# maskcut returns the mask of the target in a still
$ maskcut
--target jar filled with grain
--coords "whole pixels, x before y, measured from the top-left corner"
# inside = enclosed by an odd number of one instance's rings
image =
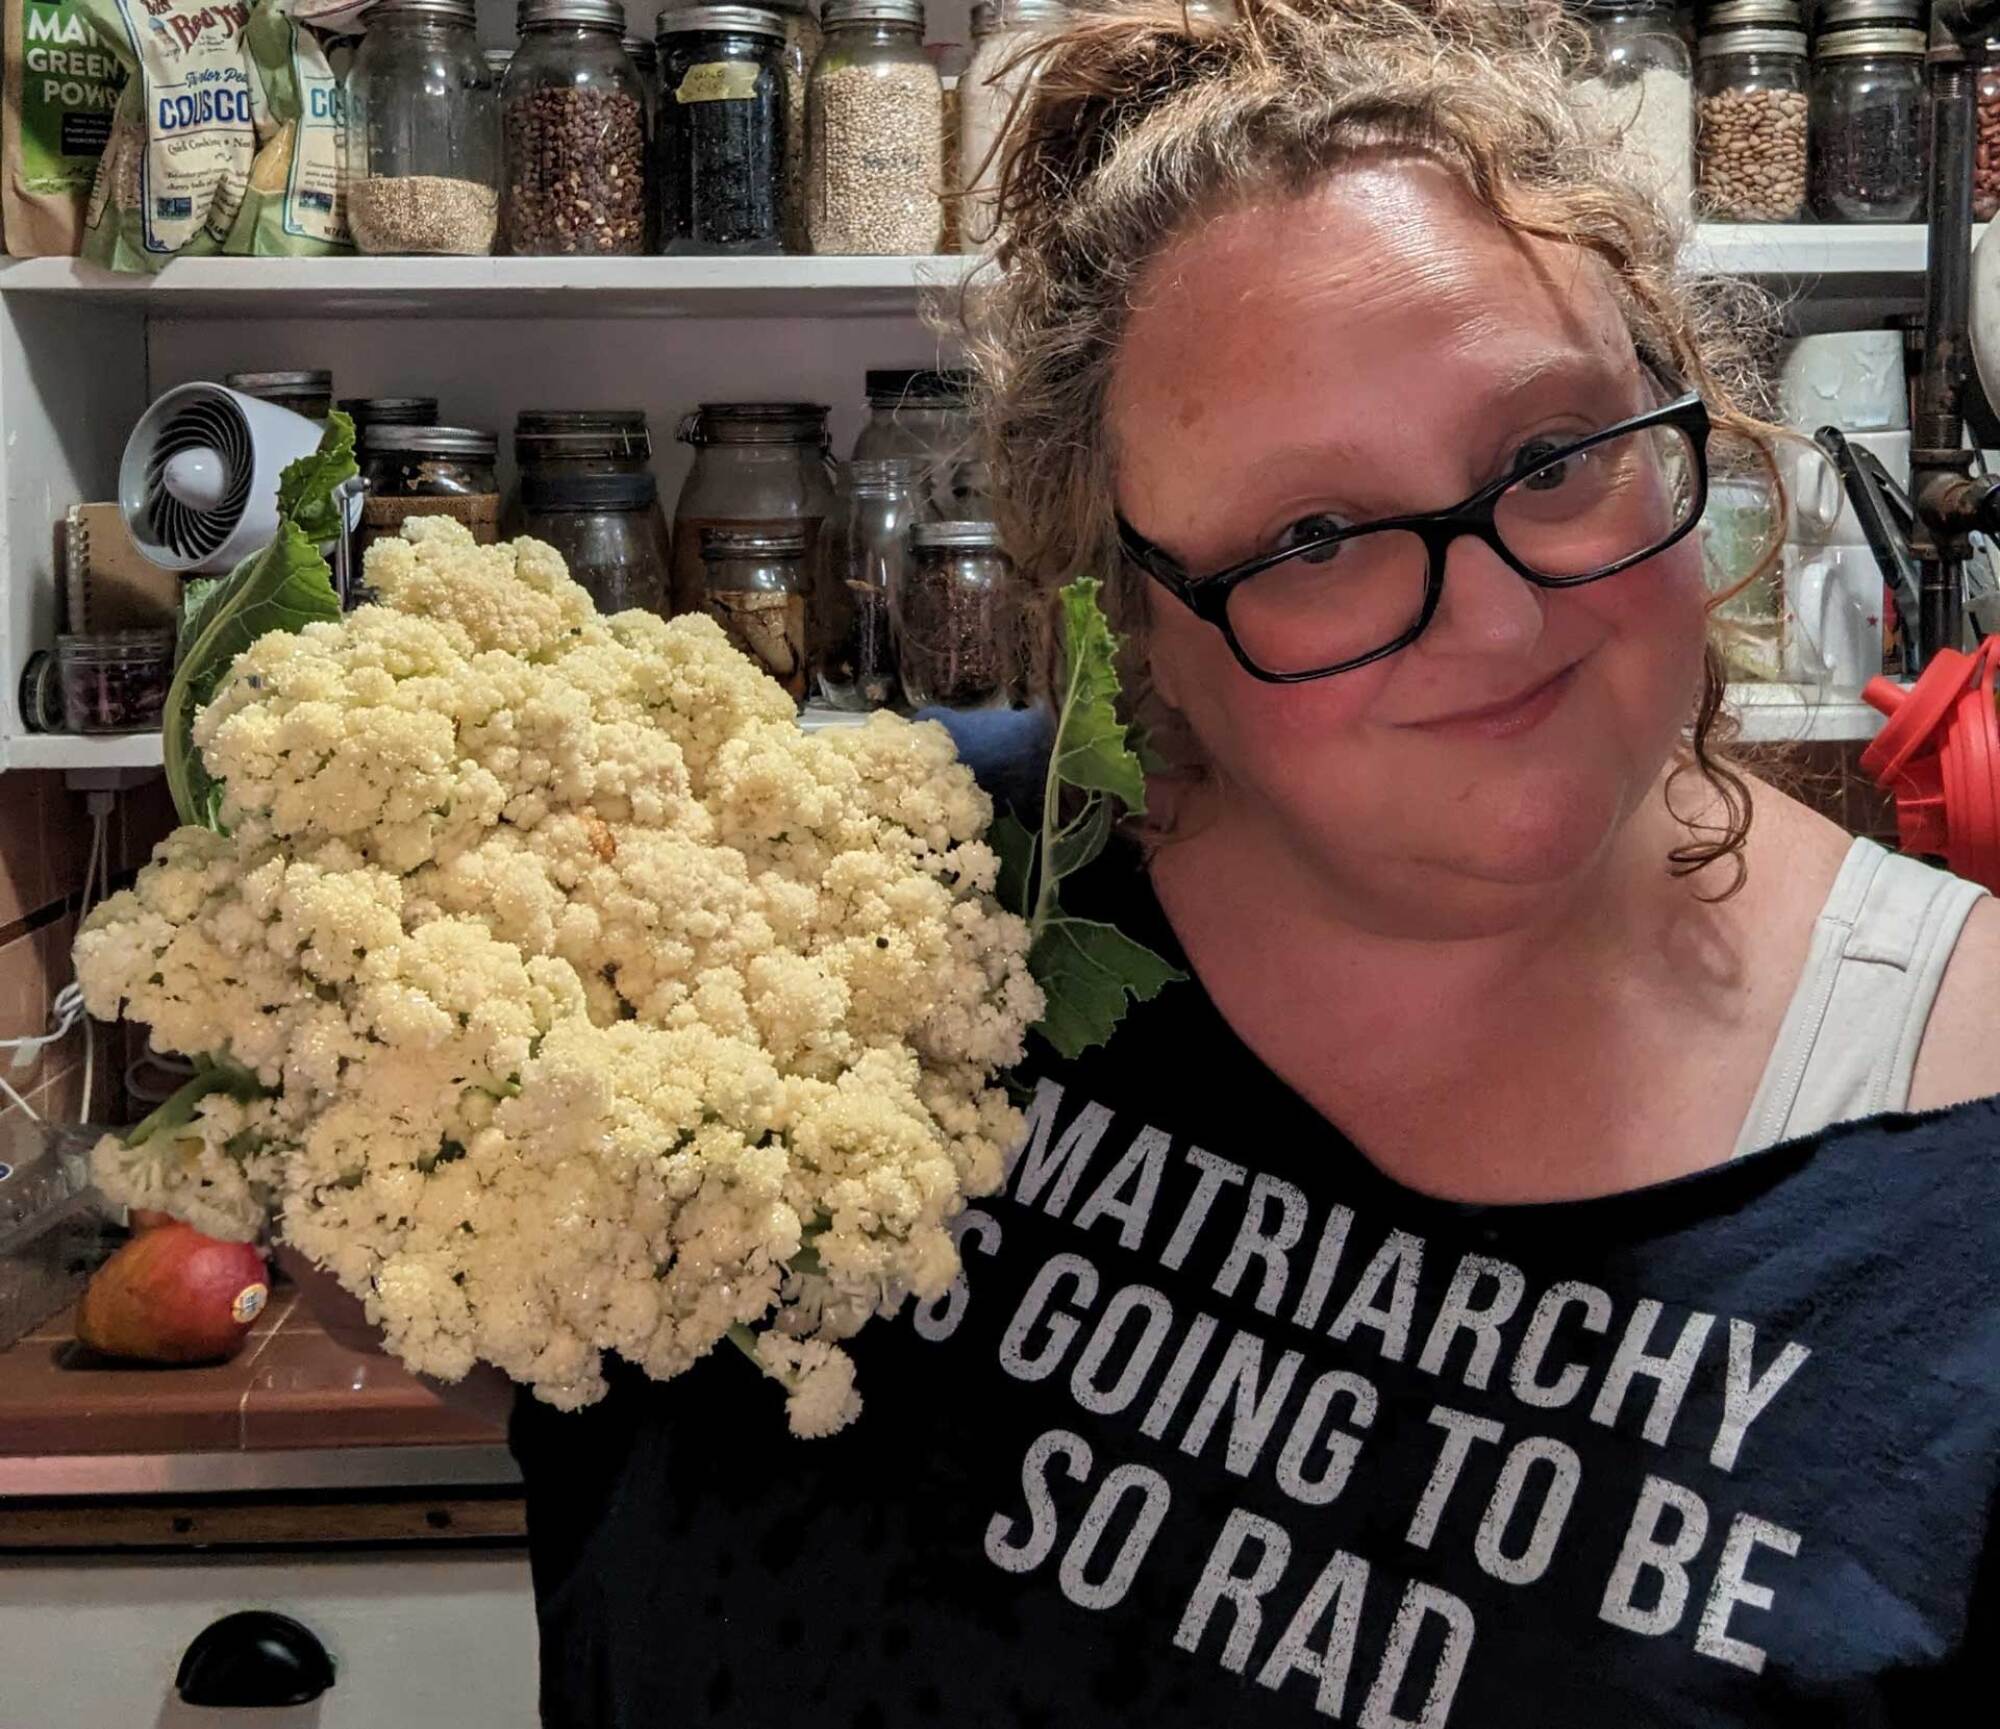
[[[463,524],[482,545],[497,541],[500,503],[496,474],[498,439],[493,432],[449,426],[376,426],[371,428],[368,446],[362,457],[361,471],[367,485],[356,552],[379,539],[395,535],[408,516],[447,515]]]
[[[1667,0],[1585,0],[1583,10],[1592,43],[1588,74],[1576,85],[1576,95],[1586,114],[1609,139],[1629,180],[1658,200],[1671,216],[1685,217],[1691,209],[1694,183],[1694,106],[1693,61],[1674,6]]]
[[[902,582],[891,594],[892,623],[904,697],[912,707],[972,708],[1009,706],[1020,684],[1020,606],[1013,564],[1001,548],[996,526],[988,521],[946,520],[915,524],[910,531],[911,553]]]
[[[634,255],[645,251],[648,200],[646,120],[640,76],[623,46],[625,12],[618,0],[521,0],[517,13],[520,40],[501,89],[503,148],[502,246],[515,255]]]
[[[1985,49],[1986,58],[1979,68],[1976,85],[1977,122],[1974,185],[1974,218],[1985,222],[2000,217],[2000,38],[1988,38]]]
[[[810,607],[813,682],[821,700],[843,710],[868,710],[890,706],[899,695],[890,616],[890,598],[904,581],[912,525],[933,518],[929,495],[929,467],[923,460],[908,459],[852,462],[844,471],[838,529],[830,532],[823,580],[814,587]]]
[[[817,575],[822,527],[837,509],[835,474],[828,453],[827,406],[807,403],[708,403],[683,419],[677,437],[694,448],[695,456],[678,498],[673,525],[672,609],[675,613],[704,611],[706,590],[700,537],[708,529],[797,531],[805,541],[805,582],[808,587]]]
[[[1033,64],[1019,64],[1019,57],[1038,35],[1067,18],[1069,8],[1059,0],[981,0],[971,13],[975,52],[959,86],[959,161],[963,184],[959,228],[961,250],[972,253],[988,248],[996,236],[999,187],[999,141],[1007,121],[1033,75]]]
[[[1808,106],[1806,38],[1802,30],[1737,25],[1705,34],[1701,41],[1698,113],[1699,185],[1703,213],[1708,219],[1729,222],[1791,222],[1803,218],[1806,199]]]
[[[798,529],[773,527],[761,530],[709,529],[700,534],[700,549],[705,568],[706,609],[733,642],[802,705],[807,693],[806,582],[804,564],[808,537]]]
[[[811,250],[817,254],[913,255],[935,253],[943,236],[943,93],[938,71],[923,49],[924,10],[920,0],[825,0],[825,39],[810,81],[808,103],[807,219]]]
[[[784,21],[774,9],[739,5],[699,5],[669,9],[659,18],[662,92],[656,128],[661,249],[670,254],[776,254],[783,249],[783,190],[786,167]]]
[[[1809,194],[1813,212],[1824,221],[1913,222],[1922,219],[1926,179],[1927,129],[1924,98],[1925,35],[1916,29],[1849,28],[1820,36],[1813,50],[1811,80]]]
[[[499,108],[495,75],[477,44],[473,0],[376,0],[346,83],[349,218],[356,245],[365,254],[481,255],[492,251],[498,227],[500,170]]]
[[[813,9],[813,0],[773,0],[773,9],[779,12],[785,28],[783,62],[784,74],[785,151],[780,203],[785,251],[802,255],[811,251],[806,212],[808,145],[807,108],[810,75],[824,41],[820,21]]]

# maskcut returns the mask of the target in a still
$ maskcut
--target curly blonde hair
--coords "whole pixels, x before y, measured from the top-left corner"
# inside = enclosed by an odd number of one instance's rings
[[[1240,0],[1236,17],[1189,14],[1178,0],[1135,0],[1079,15],[1023,52],[1035,72],[1001,143],[999,271],[968,295],[965,309],[1001,526],[1029,584],[1032,650],[1041,677],[1054,672],[1053,591],[1079,573],[1104,577],[1107,608],[1130,648],[1127,676],[1136,716],[1176,761],[1199,762],[1146,673],[1146,579],[1118,552],[1105,404],[1137,284],[1151,263],[1199,218],[1259,197],[1306,193],[1345,162],[1394,150],[1443,164],[1507,230],[1581,247],[1605,263],[1639,355],[1698,388],[1719,431],[1765,449],[1757,339],[1769,325],[1762,300],[1738,283],[1684,276],[1677,262],[1686,229],[1613,169],[1607,144],[1571,93],[1586,41],[1557,0]],[[1668,784],[1669,801],[1689,770],[1710,787],[1720,808],[1713,820],[1682,815],[1689,837],[1670,857],[1683,875],[1728,859],[1737,887],[1752,813],[1747,785],[1729,761],[1720,654],[1711,642],[1687,747]]]

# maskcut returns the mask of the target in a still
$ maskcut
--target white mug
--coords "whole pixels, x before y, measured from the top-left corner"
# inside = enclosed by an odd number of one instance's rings
[[[1896,330],[1862,330],[1802,336],[1789,349],[1780,374],[1779,397],[1786,422],[1809,436],[1826,424],[1848,433],[1907,429],[1909,425],[1902,333]]]
[[[1785,563],[1784,669],[1787,679],[1816,687],[1824,697],[1856,698],[1867,681],[1882,671],[1884,586],[1881,572],[1867,546],[1832,545],[1821,547],[1787,547]]]
[[[1846,440],[1851,446],[1871,452],[1897,484],[1907,492],[1910,469],[1911,434],[1907,430],[1850,434]],[[1865,545],[1865,537],[1843,486],[1840,490],[1840,510],[1836,521],[1825,539],[1833,544],[1853,547]]]

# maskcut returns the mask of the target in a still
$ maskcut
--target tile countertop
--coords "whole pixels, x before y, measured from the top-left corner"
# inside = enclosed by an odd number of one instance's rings
[[[86,1486],[94,1459],[168,1461],[226,1482],[232,1475],[230,1456],[280,1462],[265,1477],[330,1475],[324,1457],[333,1452],[351,1459],[361,1474],[380,1480],[395,1458],[460,1461],[451,1474],[504,1482],[513,1476],[503,1431],[446,1403],[389,1356],[330,1338],[290,1285],[279,1283],[240,1355],[227,1364],[160,1368],[105,1361],[74,1341],[67,1309],[0,1354],[0,1496],[48,1488],[51,1475]],[[307,1469],[306,1453],[321,1456],[320,1470]]]

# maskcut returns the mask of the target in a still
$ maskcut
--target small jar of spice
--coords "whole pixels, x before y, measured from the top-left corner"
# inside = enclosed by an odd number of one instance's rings
[[[1907,29],[1855,28],[1822,35],[1813,51],[1810,115],[1810,198],[1814,213],[1824,221],[1909,222],[1921,219],[1925,192],[1924,33]]]
[[[1714,27],[1701,38],[1698,107],[1698,165],[1700,200],[1708,219],[1733,222],[1790,222],[1803,218],[1806,198],[1808,105],[1806,41],[1804,31],[1763,22],[1732,22],[1726,27]],[[1718,10],[1735,14],[1797,16],[1789,5],[1752,2]]]
[[[445,426],[377,426],[373,428],[362,462],[362,474],[368,484],[357,541],[357,554],[377,540],[396,534],[406,517],[445,514],[464,524],[481,545],[497,541],[500,502],[496,477],[497,437],[492,432]]]
[[[911,556],[902,581],[890,601],[903,692],[909,705],[966,708],[1008,706],[1015,693],[1020,652],[1018,606],[1013,564],[1001,548],[996,525],[985,521],[939,521],[917,524],[910,530]]]
[[[774,527],[760,530],[710,529],[701,534],[701,553],[706,569],[706,609],[734,643],[801,704],[807,693],[807,601],[805,569],[806,535],[798,529]]]
[[[501,93],[505,175],[502,232],[505,250],[519,255],[632,255],[645,251],[647,198],[644,98],[638,74],[623,46],[624,10],[617,0],[522,0],[518,13],[521,41],[509,65]]]
[[[808,96],[807,222],[812,250],[817,254],[903,255],[935,253],[943,234],[943,98],[939,72],[923,50],[924,10],[921,0],[825,0],[825,38],[811,78]]]
[[[659,234],[667,254],[774,254],[783,250],[787,83],[784,21],[777,11],[744,5],[697,5],[671,9],[660,15],[661,96],[656,131]]]
[[[665,614],[669,568],[668,536],[652,474],[572,472],[523,476],[524,533],[552,545],[562,554],[572,579],[586,589],[600,612],[609,614],[635,608]]]

